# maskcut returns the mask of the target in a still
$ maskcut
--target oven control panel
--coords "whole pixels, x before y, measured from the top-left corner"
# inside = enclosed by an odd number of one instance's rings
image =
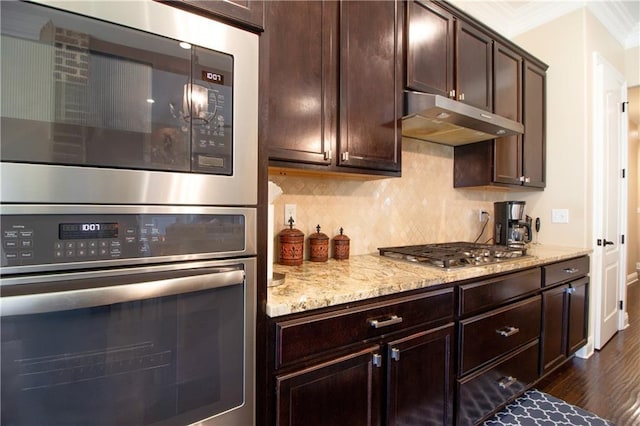
[[[78,264],[85,267],[94,262],[114,261],[158,257],[181,257],[201,254],[242,252],[245,248],[246,236],[245,217],[241,214],[126,214],[104,215],[89,214],[85,215],[1,215],[1,263],[3,267],[34,265]]]

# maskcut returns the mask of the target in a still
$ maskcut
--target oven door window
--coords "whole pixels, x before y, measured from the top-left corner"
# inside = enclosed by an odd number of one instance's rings
[[[19,2],[0,2],[2,27],[1,49],[12,61],[2,61],[1,156],[3,161],[203,173],[232,175],[232,108],[233,58],[229,55],[160,36],[41,6]],[[34,24],[27,28],[14,23],[27,22]]]
[[[188,424],[240,406],[245,402],[244,376],[245,331],[244,284],[230,286],[172,296],[59,312],[1,317],[1,418],[3,424],[81,424],[104,425],[129,424]]]

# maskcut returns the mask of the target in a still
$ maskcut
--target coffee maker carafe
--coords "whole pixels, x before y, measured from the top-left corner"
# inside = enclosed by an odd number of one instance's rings
[[[494,202],[494,213],[495,229],[494,234],[495,244],[516,247],[520,247],[531,241],[532,232],[531,231],[531,218],[525,215],[525,201],[507,201],[503,202]]]

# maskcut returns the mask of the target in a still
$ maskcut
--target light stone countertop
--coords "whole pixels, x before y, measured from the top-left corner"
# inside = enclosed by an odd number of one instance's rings
[[[421,289],[448,283],[547,264],[591,253],[592,249],[538,245],[530,245],[527,251],[528,256],[491,265],[465,268],[448,271],[407,261],[388,258],[375,254],[357,255],[341,261],[330,259],[326,262],[314,262],[306,261],[300,266],[274,265],[274,273],[285,273],[285,280],[283,284],[268,288],[266,312],[270,317],[274,317],[347,303],[412,290]]]

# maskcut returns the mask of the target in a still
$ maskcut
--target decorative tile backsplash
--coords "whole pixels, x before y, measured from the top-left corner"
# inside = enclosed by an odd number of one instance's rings
[[[479,210],[487,210],[493,217],[493,202],[506,200],[506,194],[501,192],[453,188],[453,147],[407,139],[403,139],[402,177],[367,180],[352,180],[342,177],[310,177],[270,175],[270,180],[279,186],[284,193],[274,201],[274,235],[276,248],[278,234],[284,227],[284,204],[296,204],[297,221],[294,226],[305,234],[305,259],[309,258],[307,237],[316,231],[315,227],[319,224],[322,232],[332,238],[338,234],[341,227],[350,239],[350,255],[377,253],[377,247],[456,241],[475,241],[483,227],[478,218]],[[492,217],[479,241],[484,242],[493,237],[493,219]],[[330,244],[330,257],[334,253]]]

